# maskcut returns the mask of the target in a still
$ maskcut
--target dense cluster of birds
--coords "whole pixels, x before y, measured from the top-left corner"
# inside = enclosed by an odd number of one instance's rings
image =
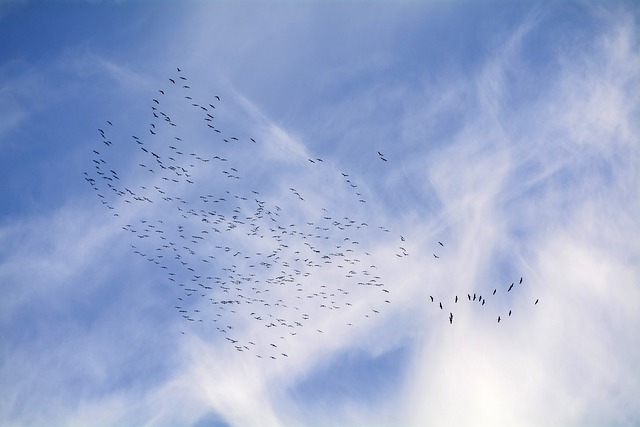
[[[178,67],[149,102],[149,122],[139,135],[126,134],[109,120],[98,130],[100,138],[92,152],[93,167],[84,173],[86,180],[129,238],[133,253],[156,266],[159,279],[175,296],[175,310],[185,323],[182,333],[186,334],[198,324],[201,333],[209,332],[234,346],[237,351],[251,353],[260,358],[288,357],[287,343],[304,334],[324,334],[323,325],[339,319],[346,324],[379,315],[392,300],[393,287],[381,276],[374,254],[383,243],[399,240],[397,260],[408,256],[404,237],[381,225],[370,224],[366,212],[367,194],[350,175],[327,166],[322,158],[314,156],[307,158],[298,173],[322,173],[327,183],[340,183],[341,189],[329,189],[347,196],[330,212],[324,205],[322,192],[294,185],[283,190],[281,181],[273,180],[274,167],[265,167],[257,154],[263,144],[258,137],[229,132],[217,117],[225,105],[219,95],[204,96],[193,90],[186,74]],[[467,300],[485,305],[485,297],[470,293]],[[386,163],[388,159],[378,150],[379,160]],[[448,320],[453,325],[454,315],[450,308]],[[248,330],[254,331],[254,338],[246,338]]]

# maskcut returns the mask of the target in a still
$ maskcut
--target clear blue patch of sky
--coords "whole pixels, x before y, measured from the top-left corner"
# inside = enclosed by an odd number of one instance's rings
[[[199,419],[196,423],[191,426],[194,427],[231,427],[231,425],[227,423],[219,416],[214,413],[209,413]]]
[[[312,408],[341,406],[347,401],[360,402],[366,406],[377,403],[383,404],[391,396],[400,389],[405,379],[405,374],[410,356],[409,347],[399,347],[375,357],[362,351],[352,351],[334,356],[329,363],[316,369],[292,388],[289,393],[303,405],[308,405]]]

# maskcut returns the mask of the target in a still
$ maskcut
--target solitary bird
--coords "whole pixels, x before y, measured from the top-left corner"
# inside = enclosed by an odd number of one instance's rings
[[[497,322],[500,323],[501,317],[500,319],[500,315],[499,317],[498,315]]]
[[[537,298],[534,304],[534,305],[538,304],[538,300],[539,301]]]

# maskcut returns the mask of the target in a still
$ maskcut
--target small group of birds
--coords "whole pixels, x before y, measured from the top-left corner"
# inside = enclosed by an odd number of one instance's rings
[[[487,300],[481,295],[477,294],[475,293],[467,293],[468,301],[473,302],[478,301],[481,307],[485,306]],[[507,287],[506,293],[510,293],[514,286],[513,282]],[[453,325],[453,312],[449,312],[449,323]],[[444,310],[444,306],[442,301],[438,301],[438,306],[440,310]],[[456,305],[459,300],[458,295],[455,295],[453,299],[453,304]],[[491,297],[495,296],[498,290],[496,287],[491,294]],[[432,295],[428,295],[432,303],[435,303],[435,299]],[[502,320],[502,316],[498,314],[497,319],[498,324]],[[511,317],[512,311],[510,308],[507,313],[507,317]],[[533,305],[537,305],[540,299],[536,299]],[[523,278],[521,277],[518,283],[521,284],[523,283]],[[499,309],[504,305],[501,301],[500,305]],[[438,243],[442,245],[439,241]]]

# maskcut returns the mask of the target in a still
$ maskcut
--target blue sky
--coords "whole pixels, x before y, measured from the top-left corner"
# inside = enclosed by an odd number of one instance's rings
[[[639,10],[636,2],[431,2],[29,1],[0,3],[0,390],[1,426],[424,426],[576,426],[627,425],[640,423],[640,219],[640,85]]]

